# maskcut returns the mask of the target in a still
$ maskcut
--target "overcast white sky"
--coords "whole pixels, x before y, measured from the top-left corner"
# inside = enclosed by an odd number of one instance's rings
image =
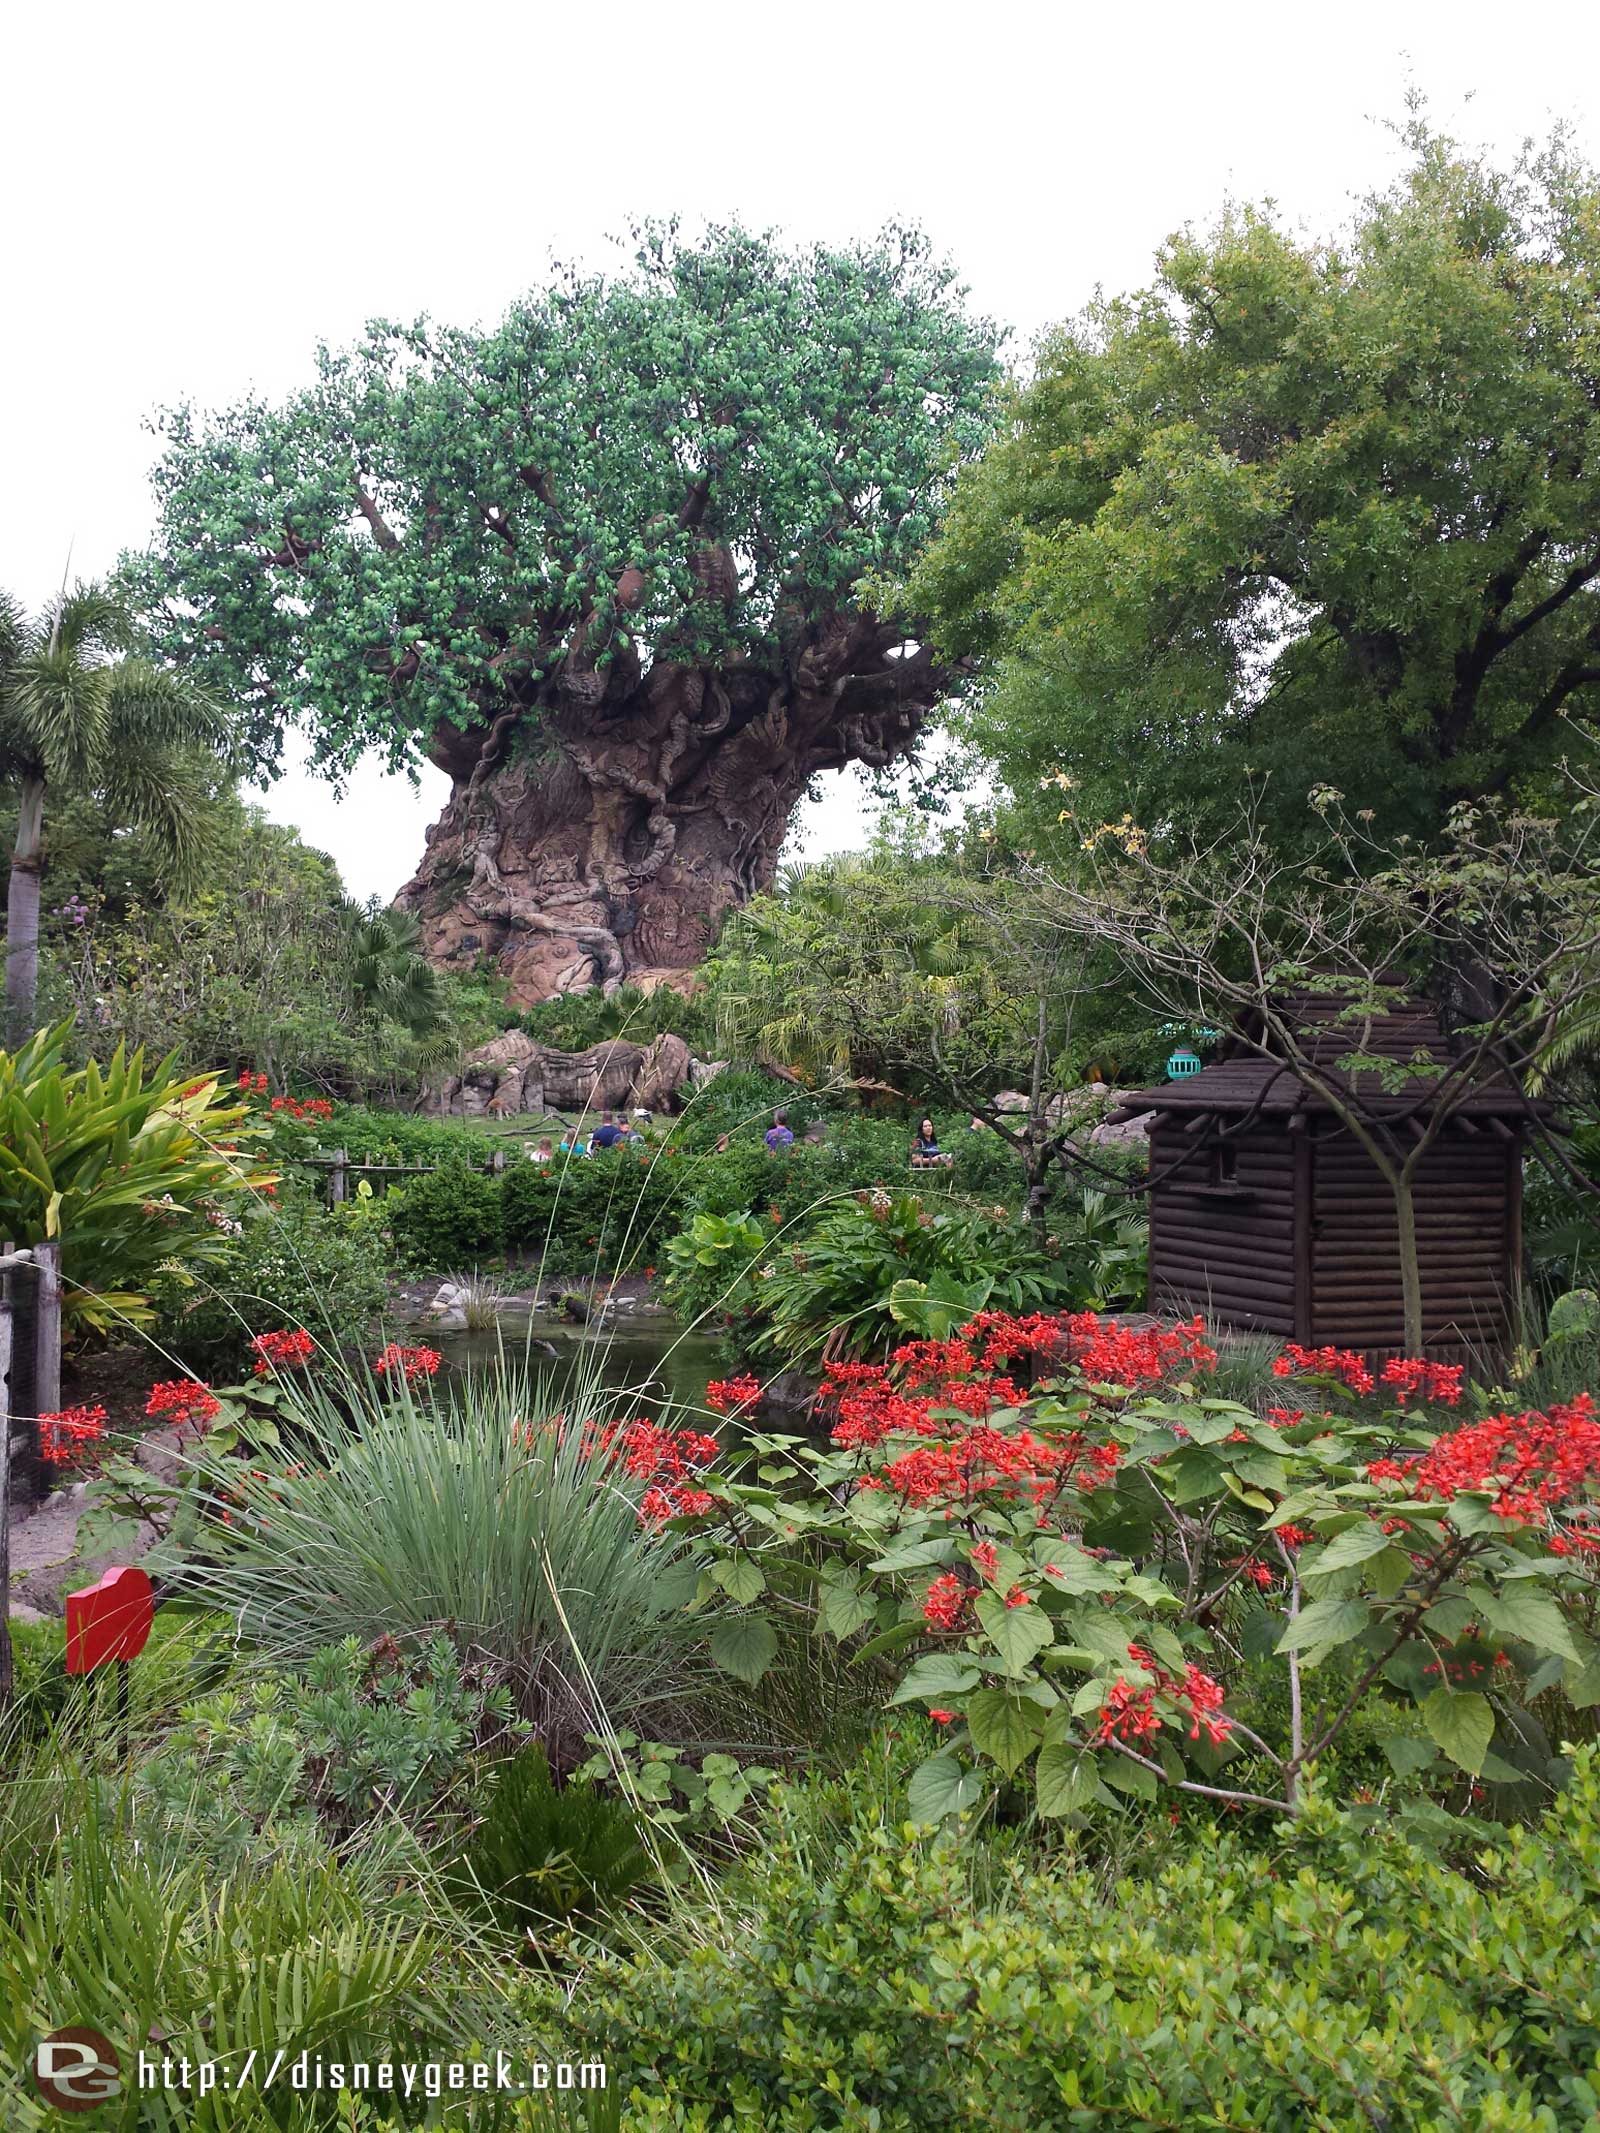
[[[979,306],[1019,328],[1020,342],[1094,293],[1142,282],[1160,239],[1185,221],[1207,221],[1225,196],[1275,199],[1292,218],[1322,230],[1394,166],[1386,130],[1413,78],[1454,129],[1505,150],[1564,116],[1600,159],[1600,6],[1554,0],[1523,15],[1433,0],[1348,0],[1344,7],[1243,4],[913,6],[890,0],[541,7],[523,0],[459,0],[449,6],[351,0],[45,5],[10,10],[0,168],[9,213],[8,328],[0,338],[4,439],[0,582],[35,603],[58,583],[69,542],[75,571],[93,575],[149,531],[147,412],[178,397],[217,406],[253,389],[276,395],[304,377],[315,340],[346,341],[374,314],[489,321],[558,254],[592,259],[634,213],[741,217],[806,238],[869,234],[891,213],[917,218],[957,261]],[[391,893],[411,870],[445,781],[430,771],[421,793],[371,769],[342,802],[302,770],[272,788],[268,809],[335,854],[353,893]],[[797,829],[813,854],[861,840],[863,800],[847,773]]]

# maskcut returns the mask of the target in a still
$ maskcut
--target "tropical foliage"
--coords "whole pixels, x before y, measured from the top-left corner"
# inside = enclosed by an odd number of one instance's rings
[[[65,1025],[34,1035],[16,1054],[0,1053],[0,1233],[22,1245],[62,1243],[63,1321],[70,1330],[108,1334],[151,1324],[150,1291],[168,1265],[180,1266],[179,1281],[192,1279],[190,1269],[225,1259],[246,1207],[274,1181],[242,1106],[221,1091],[216,1076],[183,1078],[171,1056],[148,1068],[142,1052],[116,1051],[106,1068],[65,1064],[71,1029]]]

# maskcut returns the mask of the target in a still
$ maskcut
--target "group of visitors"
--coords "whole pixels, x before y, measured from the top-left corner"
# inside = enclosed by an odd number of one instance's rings
[[[638,1123],[651,1124],[649,1113],[635,1113],[633,1118],[609,1111],[602,1114],[600,1124],[586,1137],[575,1128],[563,1133],[558,1144],[546,1137],[527,1150],[530,1161],[540,1165],[550,1164],[557,1155],[586,1157],[645,1141]],[[910,1147],[910,1167],[924,1169],[952,1164],[954,1157],[940,1148],[935,1123],[929,1115],[922,1118]],[[774,1110],[771,1123],[763,1135],[767,1150],[777,1155],[794,1145],[796,1138],[786,1107]],[[819,1118],[805,1128],[804,1138],[806,1145],[818,1145],[825,1137],[825,1127]],[[723,1135],[716,1144],[717,1153],[726,1152],[731,1136]]]
[[[643,1145],[645,1136],[639,1128],[639,1121],[648,1126],[652,1121],[648,1112],[638,1112],[630,1120],[625,1113],[602,1112],[600,1124],[587,1136],[575,1128],[563,1133],[558,1144],[545,1137],[528,1151],[529,1159],[537,1165],[547,1165],[558,1155],[584,1157],[614,1150],[625,1145]]]

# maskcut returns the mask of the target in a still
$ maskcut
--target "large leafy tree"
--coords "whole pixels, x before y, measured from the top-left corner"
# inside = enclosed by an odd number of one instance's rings
[[[794,252],[734,226],[687,243],[671,227],[647,229],[619,277],[568,272],[523,301],[490,333],[376,324],[356,349],[319,355],[315,382],[278,408],[252,401],[206,422],[183,408],[165,416],[156,546],[127,566],[168,650],[246,706],[257,764],[272,767],[287,724],[302,720],[331,773],[375,748],[398,767],[427,758],[451,774],[453,794],[401,903],[419,916],[427,952],[446,965],[492,956],[519,1001],[699,960],[727,909],[769,881],[790,811],[814,773],[854,761],[881,766],[905,750],[953,679],[907,622],[884,622],[863,595],[865,578],[902,569],[935,528],[945,470],[983,442],[996,343],[919,234],[895,229],[867,248]]]
[[[6,906],[6,1040],[14,1050],[32,1030],[38,983],[39,926],[47,796],[94,793],[122,826],[143,829],[148,853],[163,876],[181,882],[203,858],[217,751],[228,741],[227,720],[205,690],[140,655],[136,625],[125,604],[96,586],[78,586],[31,622],[14,602],[0,595],[0,784],[16,789],[17,821]]]
[[[1023,799],[1062,770],[1084,789],[1079,812],[1226,817],[1246,769],[1274,773],[1280,832],[1290,832],[1312,782],[1327,779],[1398,827],[1435,828],[1454,800],[1529,787],[1600,714],[1600,183],[1559,141],[1503,170],[1437,136],[1419,118],[1409,129],[1410,165],[1391,189],[1365,202],[1344,238],[1310,243],[1261,212],[1231,211],[1209,235],[1171,239],[1148,290],[1096,305],[1048,339],[1002,437],[961,484],[943,533],[908,583],[946,653],[987,655],[996,679],[975,714],[975,732]]]

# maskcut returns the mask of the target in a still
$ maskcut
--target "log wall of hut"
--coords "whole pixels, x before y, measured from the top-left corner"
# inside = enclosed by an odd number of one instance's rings
[[[1439,1360],[1505,1347],[1510,1335],[1509,1310],[1516,1216],[1520,1201],[1520,1146],[1482,1133],[1473,1138],[1448,1128],[1422,1158],[1413,1186],[1426,1348]],[[1311,1299],[1310,1343],[1399,1352],[1403,1345],[1398,1229],[1391,1189],[1353,1135],[1324,1128],[1312,1140]]]
[[[1188,1161],[1151,1196],[1149,1262],[1150,1308],[1159,1312],[1198,1310],[1212,1323],[1295,1338],[1295,1141],[1278,1126],[1252,1129],[1219,1146],[1208,1133],[1202,1147],[1179,1120],[1163,1116],[1150,1130],[1150,1169],[1158,1174],[1192,1148]]]

